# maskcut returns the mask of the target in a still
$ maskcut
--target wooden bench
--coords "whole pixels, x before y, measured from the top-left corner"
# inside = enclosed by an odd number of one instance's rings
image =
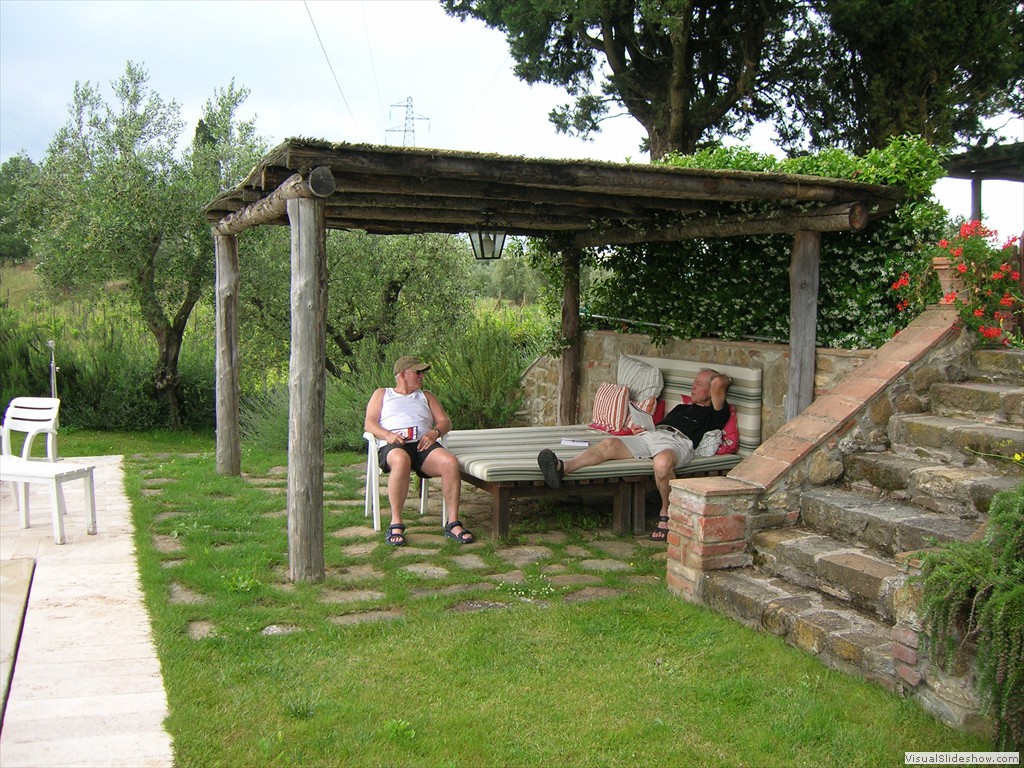
[[[586,448],[561,445],[564,438],[595,444],[609,435],[584,424],[554,427],[546,426],[453,431],[446,435],[446,446],[458,459],[463,480],[490,493],[492,497],[493,536],[507,539],[510,527],[511,498],[559,495],[613,495],[613,529],[621,535],[629,531],[631,520],[634,533],[641,534],[645,529],[644,505],[646,492],[654,488],[653,465],[650,460],[616,460],[578,470],[564,479],[562,488],[555,490],[546,486],[536,460],[538,452],[545,447],[554,450],[562,460],[575,455]],[[737,453],[696,458],[677,473],[677,477],[726,473],[760,444],[762,385],[761,369],[756,368],[702,363],[694,361],[632,356],[660,369],[665,380],[662,395],[667,411],[679,403],[681,394],[689,395],[694,377],[702,368],[711,367],[733,378],[727,400],[736,407],[739,432],[739,448]]]
[[[65,482],[80,479],[84,481],[87,518],[87,534],[95,534],[97,530],[96,523],[94,479],[94,466],[71,464],[61,461],[54,462],[28,459],[7,455],[0,455],[0,480],[12,482],[22,528],[30,528],[29,487],[32,482],[45,482],[50,488],[53,509],[52,514],[54,540],[57,545],[65,544],[64,517],[67,512],[63,488]]]

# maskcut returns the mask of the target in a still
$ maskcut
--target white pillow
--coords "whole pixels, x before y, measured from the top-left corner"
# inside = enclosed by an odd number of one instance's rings
[[[723,435],[722,430],[710,430],[704,434],[700,443],[694,450],[694,455],[704,457],[714,456],[721,444]]]
[[[628,387],[630,391],[630,399],[639,402],[660,396],[664,385],[663,376],[661,370],[642,361],[624,354],[619,355],[617,367],[617,383]]]

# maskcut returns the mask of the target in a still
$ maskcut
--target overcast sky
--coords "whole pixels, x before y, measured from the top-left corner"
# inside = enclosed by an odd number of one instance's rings
[[[252,91],[242,110],[244,117],[256,116],[258,130],[272,145],[290,137],[417,146],[540,157],[646,161],[639,148],[644,133],[636,121],[625,115],[606,121],[602,133],[591,143],[557,134],[546,115],[568,99],[561,89],[527,85],[512,75],[512,61],[502,34],[475,21],[461,22],[446,15],[436,0],[139,0],[94,1],[0,0],[0,162],[23,150],[35,161],[42,160],[51,137],[66,121],[75,81],[91,81],[113,102],[108,83],[122,75],[128,60],[142,64],[150,76],[149,86],[164,99],[177,101],[188,124],[184,140],[189,139],[204,102],[233,80]],[[985,182],[983,202],[988,223],[1004,235],[1024,231],[1024,184]],[[970,214],[970,184],[946,179],[935,192],[954,216]],[[774,151],[763,132],[751,144],[757,151]],[[1024,139],[1020,121],[1007,128],[1006,135],[1017,141]],[[408,100],[412,99],[412,137],[405,132]]]

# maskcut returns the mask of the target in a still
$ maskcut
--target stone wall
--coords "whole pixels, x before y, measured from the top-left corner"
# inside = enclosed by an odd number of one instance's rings
[[[602,383],[615,381],[618,356],[623,354],[693,360],[712,366],[718,364],[762,368],[763,374],[762,440],[767,439],[784,424],[784,400],[788,386],[789,349],[787,345],[710,339],[672,340],[660,347],[654,346],[648,336],[607,331],[584,332],[578,422],[588,421],[594,396]],[[545,356],[536,360],[523,377],[524,405],[517,422],[521,425],[553,425],[557,423],[560,359]],[[816,356],[815,387],[816,394],[832,387],[871,354],[871,350],[860,351],[819,349]]]

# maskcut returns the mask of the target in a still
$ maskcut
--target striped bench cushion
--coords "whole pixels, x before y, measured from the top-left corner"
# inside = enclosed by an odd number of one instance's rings
[[[446,437],[446,446],[458,458],[461,471],[482,481],[498,483],[539,482],[543,479],[536,461],[537,453],[544,448],[552,449],[563,459],[576,455],[585,448],[561,445],[562,438],[584,441],[592,445],[607,437],[607,433],[581,425],[572,425],[451,431]],[[736,454],[696,458],[679,472],[679,476],[729,470],[756,448],[760,441],[761,407],[761,369],[715,364],[715,369],[733,378],[727,399],[736,406],[741,446]],[[668,410],[680,402],[680,395],[689,394],[693,378],[706,364],[690,361],[645,357],[637,358],[662,369],[666,381],[662,396]],[[653,466],[650,460],[629,459],[612,461],[579,470],[570,477],[577,481],[626,477],[653,477]]]

